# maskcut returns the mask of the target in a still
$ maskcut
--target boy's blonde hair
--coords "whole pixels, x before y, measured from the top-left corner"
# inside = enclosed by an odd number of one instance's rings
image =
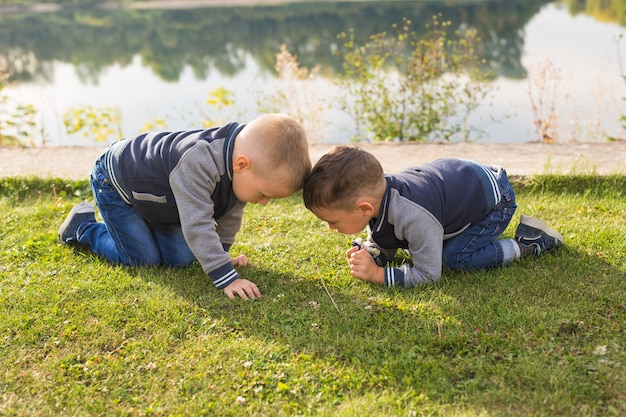
[[[320,158],[304,181],[303,197],[305,205],[309,210],[318,209],[336,209],[349,210],[353,209],[358,199],[366,197],[382,198],[385,188],[385,178],[382,166],[375,156],[359,147],[352,145],[337,145]]]
[[[257,174],[272,180],[275,171],[284,168],[288,178],[279,178],[278,180],[296,191],[301,189],[305,178],[310,172],[312,165],[310,159],[306,133],[301,124],[288,115],[276,113],[259,116],[246,125],[239,134],[237,141],[241,143],[250,154],[249,156],[254,159],[253,168]]]

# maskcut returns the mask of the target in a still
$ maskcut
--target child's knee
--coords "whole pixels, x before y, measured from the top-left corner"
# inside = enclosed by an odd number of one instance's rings
[[[192,255],[190,256],[177,256],[176,258],[164,259],[163,260],[163,265],[170,267],[184,267],[189,265],[195,261],[195,257]]]
[[[443,264],[447,267],[451,269],[456,270],[468,271],[472,269],[472,258],[471,254],[455,253],[450,254],[444,254],[443,260]]]
[[[137,256],[128,259],[127,265],[132,266],[153,266],[160,265],[162,261],[160,254],[157,252],[145,252]]]

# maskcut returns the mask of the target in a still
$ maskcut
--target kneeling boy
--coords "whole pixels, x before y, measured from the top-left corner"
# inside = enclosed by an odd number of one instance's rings
[[[351,274],[360,280],[394,286],[410,286],[439,280],[442,270],[442,263],[453,269],[467,270],[492,268],[504,265],[524,256],[543,254],[563,244],[563,237],[540,220],[522,215],[514,239],[499,239],[509,223],[516,209],[515,195],[504,169],[459,159],[445,158],[405,170],[395,175],[385,175],[379,161],[371,154],[356,146],[342,145],[333,148],[318,161],[304,183],[303,196],[306,207],[333,229],[345,234],[357,234],[367,227],[368,237],[365,242],[356,241],[347,254]],[[412,266],[404,265],[398,268],[387,266],[387,260],[391,260],[399,248],[408,249],[412,259]]]
[[[255,284],[239,276],[233,267],[246,265],[248,261],[244,254],[232,259],[228,252],[241,225],[244,205],[248,203],[267,204],[268,200],[286,197],[301,189],[305,178],[311,168],[306,134],[302,126],[289,116],[278,114],[268,114],[256,118],[248,124],[230,123],[223,126],[204,130],[148,133],[120,141],[110,146],[96,162],[91,175],[93,195],[104,222],[96,222],[95,208],[91,202],[84,202],[75,206],[59,229],[58,236],[63,243],[88,245],[95,253],[116,264],[183,266],[197,260],[218,289],[222,289],[228,297],[256,298],[261,295]]]

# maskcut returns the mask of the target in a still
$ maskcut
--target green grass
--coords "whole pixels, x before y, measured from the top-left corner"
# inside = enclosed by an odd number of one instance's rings
[[[232,416],[251,415],[278,416],[450,415],[485,416],[588,416],[625,415],[626,403],[626,176],[542,176],[515,180],[519,208],[506,236],[512,236],[521,212],[542,217],[565,235],[566,247],[538,259],[525,259],[505,268],[468,273],[446,272],[438,285],[406,289],[391,289],[365,284],[350,277],[343,255],[352,239],[330,231],[304,208],[298,195],[263,207],[248,206],[233,254],[246,253],[254,265],[240,271],[257,284],[264,295],[260,301],[229,300],[211,284],[198,265],[180,269],[120,267],[56,242],[56,230],[74,203],[90,196],[87,182],[12,178],[0,180],[0,415],[31,416],[63,415]]]

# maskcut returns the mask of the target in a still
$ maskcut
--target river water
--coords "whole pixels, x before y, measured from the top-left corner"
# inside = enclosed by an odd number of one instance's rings
[[[196,128],[205,117],[217,122],[232,120],[245,122],[263,110],[262,103],[277,85],[272,69],[279,44],[285,42],[304,67],[321,66],[312,92],[323,99],[324,109],[315,111],[316,127],[309,130],[312,142],[339,143],[350,141],[356,130],[354,122],[337,104],[338,88],[335,80],[342,67],[332,52],[337,46],[336,34],[353,28],[364,34],[378,33],[407,15],[420,24],[435,11],[456,23],[477,26],[488,47],[487,55],[496,74],[489,99],[469,121],[484,133],[473,139],[481,143],[513,143],[539,140],[535,119],[550,119],[557,141],[602,141],[609,137],[624,137],[621,118],[625,111],[626,85],[620,60],[626,58],[626,40],[620,40],[626,31],[625,27],[600,13],[571,12],[561,1],[513,1],[499,2],[361,2],[255,7],[243,6],[192,10],[102,11],[75,11],[0,15],[0,61],[8,62],[14,80],[3,91],[12,102],[35,104],[38,129],[32,140],[35,144],[101,146],[122,136],[133,135],[160,118],[167,130]],[[118,109],[121,115],[120,131],[110,135],[102,142],[97,142],[93,135],[67,134],[61,116],[70,109],[87,106]],[[235,105],[217,111],[206,104],[207,94],[220,86],[232,92]],[[70,30],[64,22],[74,22]]]

